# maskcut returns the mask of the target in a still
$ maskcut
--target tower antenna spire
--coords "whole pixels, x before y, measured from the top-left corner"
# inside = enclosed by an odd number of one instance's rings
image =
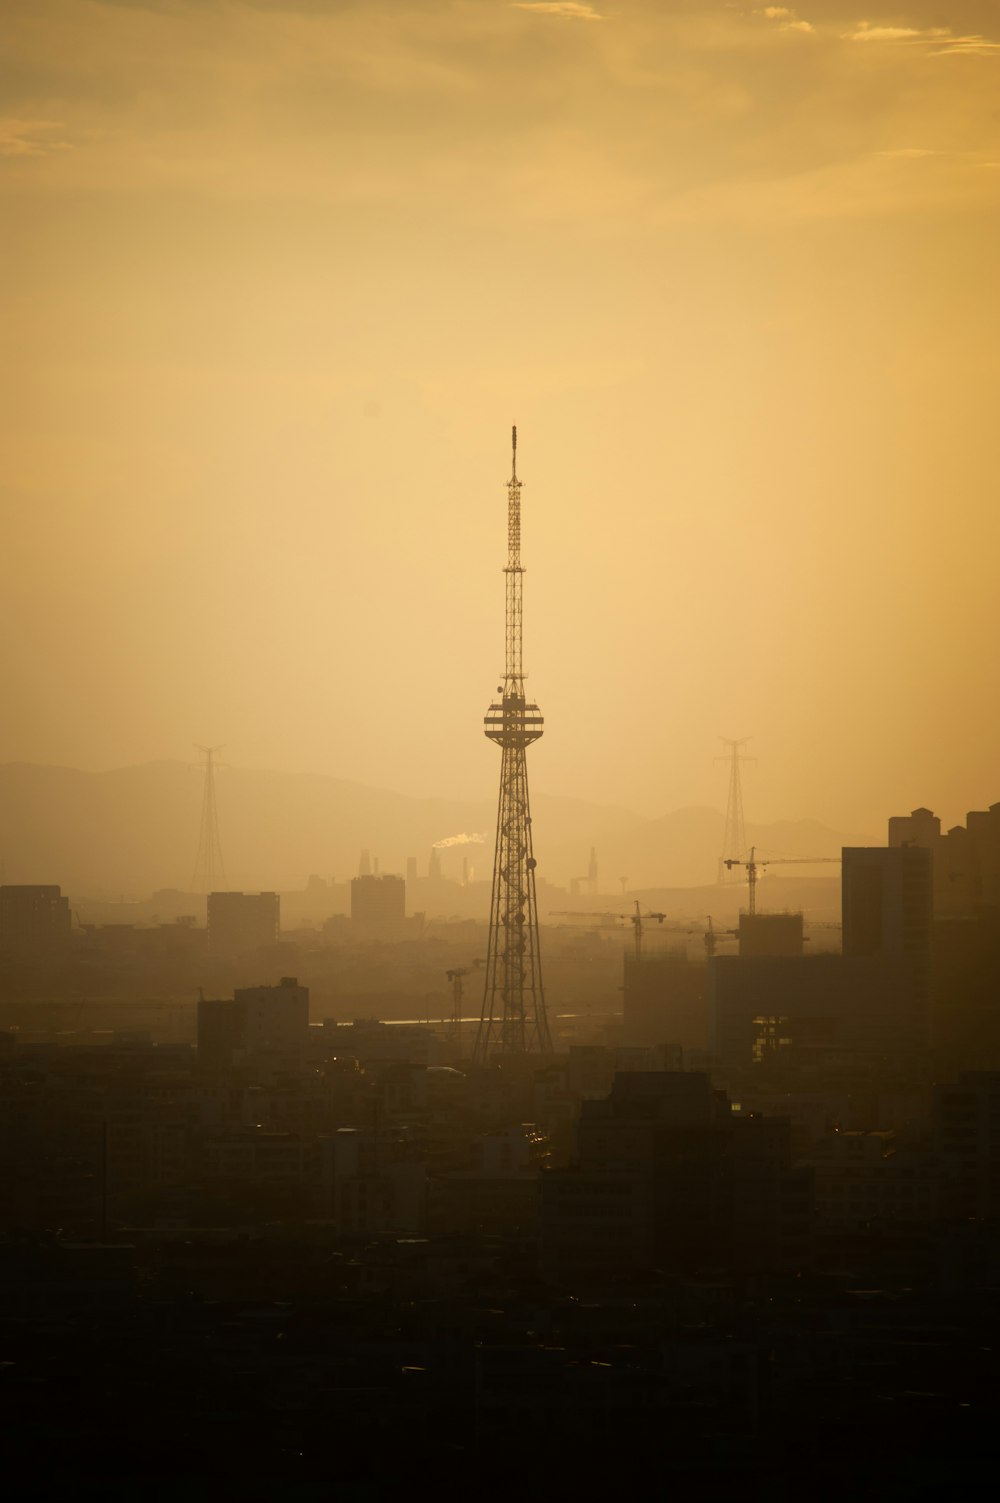
[[[508,559],[505,571],[505,670],[500,702],[491,704],[484,720],[485,735],[502,750],[500,787],[483,1005],[474,1052],[475,1062],[485,1065],[495,1057],[552,1052],[542,979],[531,819],[525,749],[542,735],[544,721],[537,705],[526,701],[522,656],[523,576],[520,554],[520,497],[522,485],[516,473],[517,426],[512,427],[512,469],[508,489]]]

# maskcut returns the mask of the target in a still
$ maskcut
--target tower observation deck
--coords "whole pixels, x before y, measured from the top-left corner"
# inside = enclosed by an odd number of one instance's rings
[[[516,472],[517,428],[512,429],[512,472],[508,483],[505,637],[506,653],[504,680],[484,719],[485,736],[501,748],[502,758],[483,1007],[474,1052],[476,1063],[487,1064],[493,1057],[552,1052],[542,979],[526,749],[543,734],[543,718],[537,705],[526,700],[522,657],[523,597],[523,568],[521,562],[521,483]]]

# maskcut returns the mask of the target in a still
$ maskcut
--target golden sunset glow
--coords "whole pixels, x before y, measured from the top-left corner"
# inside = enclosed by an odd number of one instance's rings
[[[548,725],[533,761],[534,787],[651,812],[722,800],[717,736],[755,736],[754,812],[878,831],[887,812],[927,802],[952,823],[994,791],[1000,732],[993,688],[996,627],[1000,12],[984,0],[864,11],[841,0],[787,6],[474,0],[311,3],[37,0],[7,8],[2,162],[6,536],[3,560],[5,757],[99,768],[189,754],[191,742],[221,743],[240,765],[326,772],[412,793],[480,795],[494,786],[495,760],[477,725],[500,667],[508,426],[519,423],[524,490],[525,664]]]

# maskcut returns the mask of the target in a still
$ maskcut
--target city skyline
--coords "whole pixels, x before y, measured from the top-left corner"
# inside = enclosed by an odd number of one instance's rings
[[[0,560],[0,1354],[8,1469],[42,1497],[93,1487],[105,1499],[447,1499],[629,1502],[650,1492],[755,1503],[915,1503],[985,1496],[996,1471],[1000,1257],[1000,726],[995,693],[1000,193],[999,0],[794,0],[34,0],[5,8],[0,106],[2,543]]]

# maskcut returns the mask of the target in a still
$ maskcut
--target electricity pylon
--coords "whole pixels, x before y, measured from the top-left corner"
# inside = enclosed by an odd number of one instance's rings
[[[193,892],[206,894],[226,888],[226,876],[219,831],[215,787],[215,771],[220,764],[215,761],[216,753],[223,748],[198,746],[204,757],[204,787],[200,831],[192,887]]]
[[[740,739],[720,738],[729,750],[725,756],[716,758],[717,761],[725,761],[729,767],[729,789],[722,852],[719,860],[718,879],[720,883],[725,882],[734,866],[745,861],[747,850],[740,768],[742,764],[757,760],[741,755],[741,749],[751,738]]]

